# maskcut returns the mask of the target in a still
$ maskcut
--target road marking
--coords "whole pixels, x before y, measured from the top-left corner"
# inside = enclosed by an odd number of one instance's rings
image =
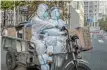
[[[99,43],[104,43],[104,41],[102,40],[98,40]]]

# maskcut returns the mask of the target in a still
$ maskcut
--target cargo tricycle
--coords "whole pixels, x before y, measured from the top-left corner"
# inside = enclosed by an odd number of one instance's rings
[[[13,70],[20,66],[23,67],[27,68],[28,67],[32,67],[36,69],[41,70],[41,69],[40,65],[41,66],[39,61],[37,51],[35,49],[36,45],[33,42],[19,38],[15,37],[7,36],[2,36],[2,45],[3,49],[7,51],[6,58],[6,63],[8,70]],[[81,49],[77,42],[79,40],[79,36],[75,35],[70,35],[68,31],[69,30],[65,30],[67,31],[66,37],[67,36],[66,44],[66,48],[64,48],[68,51],[61,53],[53,54],[51,55],[53,59],[53,62],[51,64],[49,63],[50,70],[91,70],[88,65],[88,62],[82,59],[82,57],[78,55],[80,52],[87,51],[86,47],[84,50],[83,48]],[[57,61],[57,57],[56,59],[55,56],[59,56],[60,55],[64,55],[65,57],[63,62],[61,66],[62,67],[57,67],[56,65]],[[89,51],[89,46],[88,49]]]

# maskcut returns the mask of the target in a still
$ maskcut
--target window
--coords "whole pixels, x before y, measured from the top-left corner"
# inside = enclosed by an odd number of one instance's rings
[[[92,10],[89,10],[89,12],[92,12]]]
[[[12,47],[12,40],[8,38],[7,38],[5,43],[5,47]]]
[[[89,7],[92,8],[92,5]]]
[[[88,4],[88,2],[84,2],[84,4]]]
[[[87,13],[87,10],[84,10],[85,13]]]
[[[102,17],[102,13],[99,13],[99,17]]]
[[[84,7],[88,7],[86,4]]]
[[[88,5],[88,2],[84,2],[84,5]]]
[[[85,14],[85,16],[88,16],[88,14]]]
[[[90,3],[91,4],[93,4],[92,0]]]
[[[97,5],[94,6],[97,7]]]

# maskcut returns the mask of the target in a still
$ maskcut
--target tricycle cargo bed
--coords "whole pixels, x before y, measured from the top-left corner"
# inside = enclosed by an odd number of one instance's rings
[[[26,52],[28,49],[28,48],[30,41],[24,40],[19,38],[8,36],[2,36],[2,45],[5,50],[11,51],[22,52],[22,51]]]

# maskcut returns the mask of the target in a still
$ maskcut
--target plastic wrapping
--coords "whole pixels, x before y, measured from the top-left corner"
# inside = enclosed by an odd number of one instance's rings
[[[32,26],[32,32],[36,32],[39,33],[45,29],[52,28],[53,28],[53,25],[52,25],[47,22],[42,21],[40,20],[36,20],[36,18],[34,23],[33,21],[34,24]]]
[[[39,55],[39,59],[41,66],[41,70],[49,70],[49,65],[47,64],[47,60],[53,61],[51,60],[53,59],[46,54],[41,54],[43,55]]]
[[[61,30],[64,25],[65,27],[65,22],[61,19],[55,20],[51,19],[48,21],[54,25],[52,26],[54,26]]]
[[[53,61],[52,60],[52,58],[45,53],[45,54],[40,55],[38,56],[40,61],[40,64],[44,65],[47,64],[47,60]]]
[[[54,28],[49,29],[43,30],[43,32],[48,34],[48,36],[57,36],[65,34],[63,33],[65,32],[58,30],[60,29]]]
[[[54,53],[53,47],[54,48],[53,46],[47,46],[47,54],[52,53]]]
[[[46,46],[56,46],[57,41],[57,37],[53,36],[48,36],[44,38],[44,40],[46,44]]]
[[[50,70],[49,65],[47,64],[45,65],[41,65],[41,70]]]
[[[44,39],[47,47],[47,51],[49,52],[58,53],[66,52],[66,48],[65,50],[66,44],[66,37],[62,36],[48,36]]]
[[[39,40],[35,40],[34,42],[36,46],[35,48],[36,48],[38,54],[44,54],[46,51],[46,47],[43,41]]]

